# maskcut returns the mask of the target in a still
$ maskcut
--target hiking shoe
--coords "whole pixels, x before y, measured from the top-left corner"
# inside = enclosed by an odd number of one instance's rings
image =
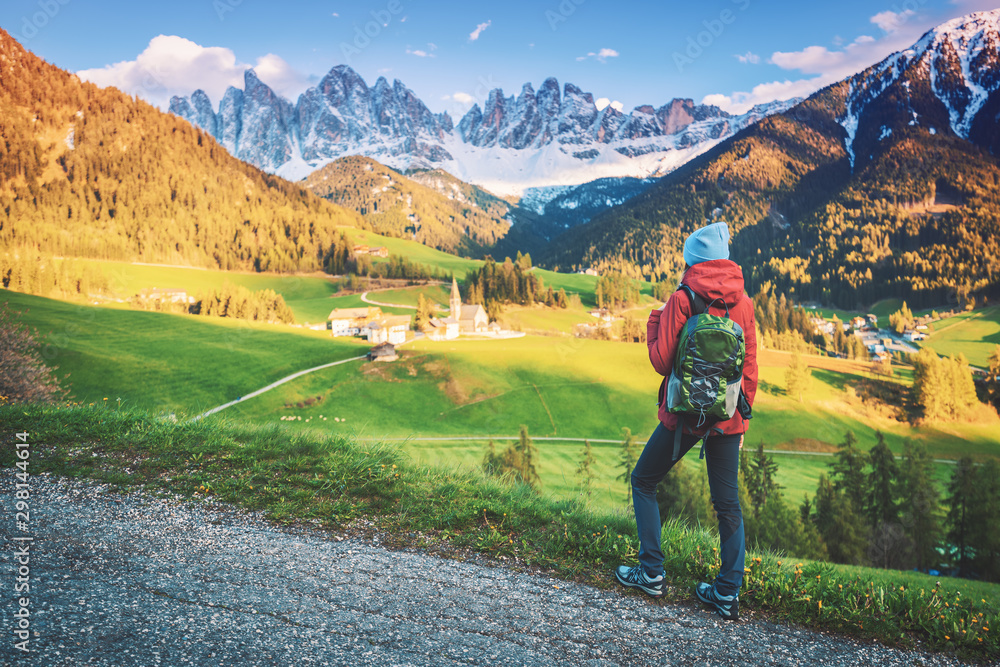
[[[660,575],[656,577],[649,577],[640,565],[632,567],[620,566],[615,570],[615,577],[618,582],[627,587],[639,588],[650,596],[659,597],[663,595],[664,576]]]
[[[729,596],[723,596],[718,594],[714,586],[707,583],[699,583],[696,588],[696,595],[700,601],[714,608],[719,615],[725,620],[738,620],[739,616],[739,603],[737,595]]]

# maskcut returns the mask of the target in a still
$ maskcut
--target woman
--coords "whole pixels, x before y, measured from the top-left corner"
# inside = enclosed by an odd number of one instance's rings
[[[699,425],[692,419],[682,421],[680,457],[703,438],[712,503],[718,516],[722,565],[713,583],[698,583],[696,596],[728,620],[738,619],[738,597],[745,566],[744,530],[738,494],[739,452],[749,423],[738,410],[730,420]],[[756,337],[752,302],[745,293],[741,268],[729,259],[729,231],[725,222],[717,222],[697,230],[684,242],[684,257],[687,267],[681,281],[707,304],[712,315],[727,315],[742,327],[746,347],[742,381],[747,407],[752,406],[757,386]],[[622,585],[638,588],[655,597],[663,595],[663,554],[661,550],[661,521],[656,496],[656,486],[674,465],[674,440],[679,418],[668,411],[661,391],[658,416],[660,422],[644,448],[631,477],[634,509],[640,543],[639,564],[633,567],[619,566],[614,575]],[[650,362],[659,374],[668,379],[673,369],[681,330],[689,317],[698,313],[686,291],[677,290],[663,306],[651,313],[647,325],[647,340]]]

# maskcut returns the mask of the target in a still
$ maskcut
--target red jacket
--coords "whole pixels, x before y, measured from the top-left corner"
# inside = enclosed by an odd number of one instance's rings
[[[752,407],[758,383],[757,348],[753,303],[745,293],[742,272],[738,265],[729,260],[713,260],[697,264],[686,271],[681,281],[708,302],[719,298],[729,306],[729,317],[743,328],[746,350],[743,374],[743,391]],[[689,296],[681,290],[672,295],[663,308],[652,312],[647,323],[647,342],[650,361],[657,372],[666,378],[670,375],[675,359],[681,330],[689,317],[695,314]],[[738,412],[730,420],[713,424],[711,428],[721,428],[724,434],[740,434],[746,432],[749,425]],[[661,394],[658,416],[665,427],[672,430],[676,428],[678,417],[666,411],[664,398]],[[719,302],[709,307],[711,314],[725,315],[726,310]],[[704,435],[709,428],[692,429],[686,419],[684,432]]]

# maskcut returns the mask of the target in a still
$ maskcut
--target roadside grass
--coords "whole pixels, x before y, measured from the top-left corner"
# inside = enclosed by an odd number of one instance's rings
[[[177,423],[137,408],[0,406],[5,446],[0,451],[0,466],[15,469],[14,432],[28,432],[31,451],[27,472],[91,478],[122,489],[144,487],[149,491],[224,502],[263,512],[274,522],[304,524],[334,530],[356,530],[367,523],[392,546],[424,549],[458,558],[472,551],[509,565],[542,568],[558,576],[603,587],[611,586],[610,568],[635,561],[638,548],[631,513],[595,510],[582,500],[553,500],[507,480],[488,478],[476,472],[417,465],[396,448],[383,444],[362,444],[348,437],[288,429],[282,425],[255,425],[231,419]],[[741,608],[783,622],[795,622],[906,647],[918,646],[980,660],[991,660],[1000,650],[1000,586],[953,579],[936,580],[924,575],[798,562],[770,552],[749,552]],[[711,578],[718,566],[716,533],[671,522],[664,527],[663,539],[670,600],[690,600],[693,583]]]
[[[986,369],[990,368],[988,358],[1000,341],[1000,305],[960,314],[930,324],[931,337],[919,344],[945,356],[964,354],[971,365]]]

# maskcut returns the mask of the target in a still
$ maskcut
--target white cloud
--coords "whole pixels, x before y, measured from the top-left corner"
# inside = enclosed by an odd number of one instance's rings
[[[768,61],[786,70],[797,70],[807,74],[823,75],[830,81],[837,80],[855,74],[880,61],[895,52],[909,47],[919,38],[923,31],[922,25],[901,26],[879,39],[866,35],[861,35],[841,49],[832,51],[823,46],[814,45],[797,52],[774,52]]]
[[[871,17],[870,21],[886,33],[894,32],[900,28],[900,26],[916,14],[915,10],[907,9],[901,12],[896,12],[888,10],[879,13]]]
[[[407,45],[406,52],[407,54],[414,55],[420,57],[428,57],[433,58],[437,56],[433,53],[438,47],[433,43],[428,43],[428,47],[427,50],[420,49],[412,50]]]
[[[624,106],[621,102],[616,100],[612,101],[608,98],[600,98],[595,101],[595,105],[598,110],[601,110],[608,106],[613,108],[620,112],[622,111]]]
[[[476,98],[472,95],[464,92],[459,91],[451,95],[445,95],[441,98],[446,101],[454,101],[464,105],[470,106],[476,102]]]
[[[808,96],[826,84],[817,77],[812,79],[776,81],[757,85],[749,92],[734,92],[729,95],[719,94],[706,95],[702,100],[702,104],[717,106],[728,112],[737,114],[744,113],[757,104]]]
[[[333,17],[338,18],[340,17],[339,13],[335,12],[333,12],[332,15]]]
[[[754,104],[807,96],[825,86],[853,75],[881,61],[893,53],[911,47],[927,29],[939,23],[942,19],[921,15],[910,8],[899,12],[884,11],[871,16],[869,21],[885,33],[879,38],[862,34],[849,43],[838,36],[833,41],[833,49],[814,44],[793,52],[774,52],[767,61],[785,70],[798,72],[806,77],[796,80],[788,79],[759,84],[751,90],[705,96],[703,103],[717,105],[728,111],[738,113],[746,111]],[[984,4],[979,0],[952,0],[970,11],[969,6]],[[743,56],[736,57],[743,63]]]
[[[294,102],[301,93],[318,82],[318,77],[306,75],[293,69],[290,65],[279,56],[272,54],[268,54],[257,59],[254,69],[259,78],[281,96]]]
[[[738,61],[742,63],[757,64],[759,63],[761,59],[759,55],[749,51],[745,54],[736,54],[734,57],[738,59]]]
[[[77,73],[81,78],[101,86],[114,86],[125,92],[136,95],[163,109],[168,107],[172,95],[189,95],[196,89],[203,89],[215,105],[220,101],[227,87],[232,86],[242,89],[244,72],[253,66],[260,78],[280,95],[293,99],[315,81],[315,79],[295,70],[279,56],[268,54],[260,57],[254,65],[237,61],[233,50],[223,47],[204,47],[190,40],[174,35],[159,35],[151,40],[146,49],[133,60],[115,63],[104,67],[82,70]]]
[[[606,62],[607,58],[619,57],[620,53],[614,49],[608,48],[603,48],[596,52],[589,52],[584,56],[579,56],[575,59],[578,61],[582,61],[588,58],[594,58],[601,62]]]
[[[457,116],[462,116],[475,104],[479,101],[474,95],[462,91],[458,91],[450,95],[444,95],[440,98],[446,102],[450,103],[446,109]]]
[[[469,34],[469,41],[476,41],[485,30],[491,25],[491,20],[486,21],[488,22],[478,24],[475,30]]]

